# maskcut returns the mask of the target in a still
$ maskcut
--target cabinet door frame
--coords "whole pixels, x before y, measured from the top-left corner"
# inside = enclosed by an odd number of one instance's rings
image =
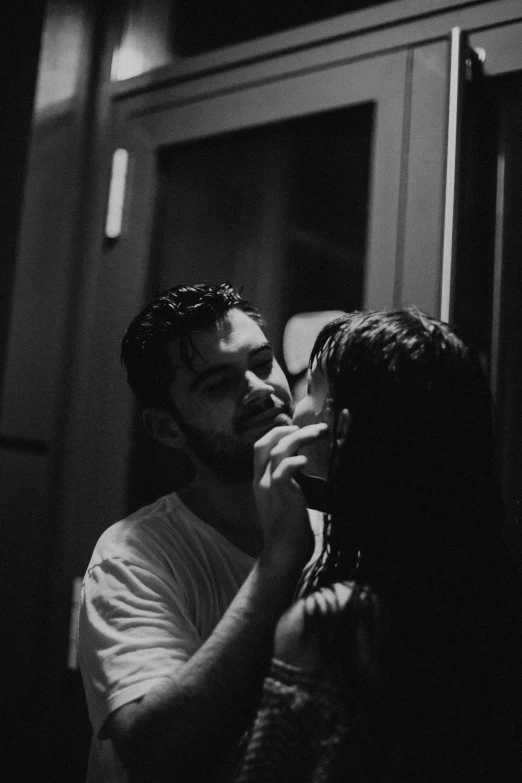
[[[405,91],[408,55],[406,51],[378,57],[339,63],[282,75],[277,79],[242,81],[241,76],[225,87],[213,78],[206,82],[206,88],[200,83],[190,89],[183,85],[164,90],[150,103],[150,95],[131,96],[126,100],[117,100],[113,146],[131,146],[134,182],[150,182],[154,193],[156,157],[158,151],[178,144],[306,116],[315,113],[347,108],[363,103],[374,103],[375,111],[369,214],[378,214],[381,220],[369,224],[365,306],[391,305],[394,297],[395,267],[390,261],[390,250],[394,256],[396,250],[403,138]],[[150,195],[141,187],[131,194],[127,221],[128,235],[121,238],[121,251],[129,261],[129,249],[136,246],[132,227],[139,222],[150,237],[152,221]],[[120,248],[115,249],[113,256],[119,255]]]

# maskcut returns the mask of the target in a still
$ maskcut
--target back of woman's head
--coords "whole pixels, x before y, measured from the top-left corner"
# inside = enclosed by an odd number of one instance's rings
[[[318,362],[328,378],[335,416],[347,408],[349,415],[346,436],[335,433],[329,479],[334,502],[326,533],[329,552],[324,559],[325,572],[338,570],[341,577],[353,576],[356,560],[365,579],[408,582],[408,576],[440,578],[444,570],[451,580],[460,570],[463,553],[470,563],[487,559],[488,548],[499,535],[501,507],[493,465],[493,433],[491,400],[488,385],[477,358],[451,327],[413,309],[386,312],[352,313],[330,323],[319,335],[310,362]]]
[[[519,735],[520,586],[501,542],[502,507],[493,465],[492,408],[488,386],[477,358],[451,327],[412,309],[392,312],[354,313],[338,319],[321,331],[311,358],[327,376],[334,414],[334,443],[329,474],[331,509],[325,524],[325,548],[304,591],[347,578],[368,586],[378,622],[372,649],[378,651],[379,688],[372,699],[361,701],[355,730],[347,736],[342,763],[360,753],[363,780],[515,780],[520,776]],[[365,637],[354,631],[354,615],[346,614],[346,623],[331,622],[325,637],[338,661]]]

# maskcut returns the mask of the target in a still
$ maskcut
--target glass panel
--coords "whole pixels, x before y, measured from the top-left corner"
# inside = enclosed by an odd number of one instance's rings
[[[154,289],[183,281],[207,279],[232,281],[265,312],[271,334],[281,350],[284,324],[297,312],[355,308],[361,305],[366,241],[373,106],[363,105],[179,146],[162,154],[159,161],[160,177],[153,266]]]
[[[175,56],[170,31],[172,27],[173,7],[172,0],[130,0],[126,5],[125,9],[120,41],[113,54],[111,73],[111,78],[116,81],[128,79],[159,67],[167,65],[175,60]]]
[[[520,205],[522,201],[522,73],[490,80],[478,88],[476,102],[471,101],[467,108],[462,189],[461,237],[456,281],[455,321],[472,336],[489,370],[496,407],[500,452],[500,466],[510,528],[516,551],[522,565],[521,497],[522,493],[522,237],[520,230]]]
[[[494,102],[481,77],[478,73],[475,79],[467,84],[466,89],[462,128],[461,172],[461,187],[459,208],[458,255],[455,276],[454,321],[465,333],[465,337],[472,342],[480,356],[485,370],[490,373],[491,354],[493,291],[497,149],[497,122]]]
[[[43,27],[35,102],[35,109],[38,113],[59,106],[63,110],[67,102],[75,98],[78,90],[81,74],[83,51],[88,35],[89,22],[86,12],[80,4],[51,2],[46,4],[45,17]]]
[[[501,95],[499,146],[504,159],[502,172],[504,176],[502,238],[497,307],[497,311],[494,315],[497,326],[496,343],[496,372],[495,383],[500,422],[500,432],[502,440],[502,465],[504,489],[512,522],[520,527],[522,520],[520,504],[522,500],[522,235],[520,231],[520,206],[522,202],[522,75],[504,85]]]
[[[231,281],[261,310],[267,321],[267,331],[283,367],[283,334],[286,323],[296,313],[355,309],[362,305],[366,246],[373,105],[367,104],[177,146],[162,152],[158,159],[159,179],[149,295],[178,283]],[[172,484],[172,472],[165,467],[170,455],[162,455],[154,481],[162,471]]]

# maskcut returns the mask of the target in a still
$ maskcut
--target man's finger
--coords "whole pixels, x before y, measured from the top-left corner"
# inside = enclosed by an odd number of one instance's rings
[[[325,436],[328,432],[328,426],[323,422],[318,424],[308,425],[296,431],[284,435],[275,443],[270,452],[270,460],[272,464],[273,471],[282,460],[297,453],[299,449]]]
[[[277,426],[268,432],[254,444],[254,477],[256,481],[264,472],[269,461],[271,452],[277,443],[285,436],[298,430],[299,429],[294,425]]]
[[[308,461],[304,455],[295,455],[297,456],[286,457],[271,474],[274,481],[282,481],[291,477],[298,472],[300,472],[306,465]],[[296,487],[302,494],[302,491],[298,485]]]

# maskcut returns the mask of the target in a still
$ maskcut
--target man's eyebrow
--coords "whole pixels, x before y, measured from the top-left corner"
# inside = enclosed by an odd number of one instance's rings
[[[190,389],[193,391],[197,390],[202,384],[206,380],[211,377],[234,367],[233,363],[225,362],[207,368],[199,372],[192,369],[191,371],[194,376],[190,382]],[[251,350],[248,355],[249,360],[253,359],[259,354],[265,351],[269,351],[273,355],[273,345],[268,341]]]

